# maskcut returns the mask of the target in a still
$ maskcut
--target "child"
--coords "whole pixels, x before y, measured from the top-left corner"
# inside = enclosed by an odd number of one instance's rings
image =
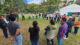
[[[55,22],[52,18],[50,21],[50,25],[48,25],[45,29],[46,32],[45,33],[47,40],[47,45],[50,45],[49,41],[50,42],[51,40],[52,44],[53,45],[54,44],[53,39],[55,35],[56,28],[57,26],[56,27]]]
[[[12,21],[8,24],[7,29],[8,34],[10,34],[12,36],[11,39],[12,37],[11,41],[14,41],[14,45],[22,45],[22,36],[20,32],[20,26],[17,22],[16,24],[16,19],[17,19],[15,14],[11,14],[9,17],[9,19]]]
[[[7,25],[3,19],[4,18],[3,15],[0,15],[0,27],[3,31],[5,38],[8,38],[7,29]]]

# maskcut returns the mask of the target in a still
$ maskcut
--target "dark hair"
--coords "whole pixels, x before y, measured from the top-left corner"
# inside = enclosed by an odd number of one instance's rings
[[[9,17],[9,18],[11,21],[15,21],[16,15],[15,14],[11,14]]]
[[[62,18],[62,19],[65,23],[67,20],[66,18]]]
[[[0,15],[0,19],[2,16],[4,15]]]
[[[37,28],[38,22],[37,21],[33,21],[33,27],[35,31],[35,37],[37,35],[38,31],[38,26]]]
[[[55,20],[51,19],[50,22],[52,25],[55,25]]]

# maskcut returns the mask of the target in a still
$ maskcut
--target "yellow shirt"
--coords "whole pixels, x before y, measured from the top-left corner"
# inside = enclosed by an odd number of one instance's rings
[[[74,27],[80,27],[80,21],[78,21],[74,23]]]

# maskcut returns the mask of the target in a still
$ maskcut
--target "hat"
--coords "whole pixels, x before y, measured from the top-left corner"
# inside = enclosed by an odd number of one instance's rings
[[[71,19],[74,19],[72,18],[74,17],[70,16]]]

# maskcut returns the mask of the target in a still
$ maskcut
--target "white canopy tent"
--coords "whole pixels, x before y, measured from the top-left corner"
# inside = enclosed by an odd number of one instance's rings
[[[80,5],[74,4],[72,5],[71,5],[64,7],[60,9],[60,14],[62,15],[66,14],[67,16],[68,12],[80,12]]]

